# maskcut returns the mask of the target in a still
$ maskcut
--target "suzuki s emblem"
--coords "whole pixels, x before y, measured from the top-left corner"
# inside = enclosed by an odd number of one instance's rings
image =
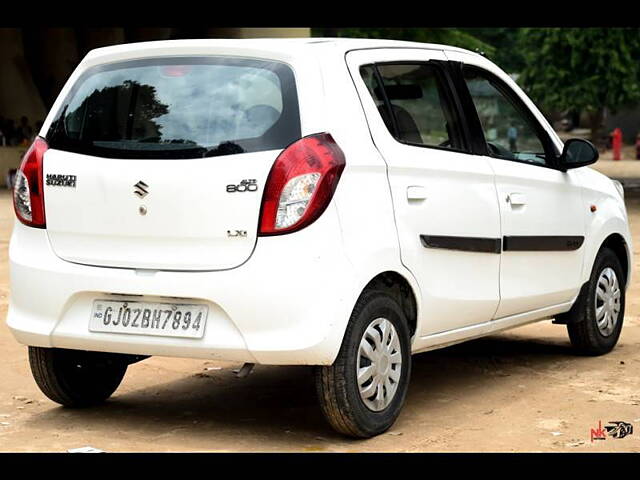
[[[145,183],[142,181],[140,181],[134,185],[134,194],[141,198],[144,198],[149,193],[148,190],[149,186]]]

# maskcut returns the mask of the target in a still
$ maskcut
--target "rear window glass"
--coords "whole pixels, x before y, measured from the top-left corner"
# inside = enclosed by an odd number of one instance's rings
[[[294,76],[290,67],[280,62],[226,57],[171,57],[120,62],[91,68],[80,77],[66,98],[46,137],[51,148],[111,158],[194,158],[281,149],[300,137],[299,111]]]

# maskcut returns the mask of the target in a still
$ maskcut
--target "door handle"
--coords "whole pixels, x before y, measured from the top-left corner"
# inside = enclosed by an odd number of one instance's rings
[[[506,199],[507,203],[509,203],[513,206],[522,206],[526,205],[527,202],[526,195],[525,195],[521,193],[512,193],[508,195]]]
[[[422,186],[408,186],[407,189],[407,199],[411,201],[412,200],[425,200],[427,197],[426,189]]]

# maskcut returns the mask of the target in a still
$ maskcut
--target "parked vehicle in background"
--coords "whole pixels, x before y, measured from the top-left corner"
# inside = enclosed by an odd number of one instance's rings
[[[632,249],[621,185],[585,166],[596,161],[599,154],[588,141],[573,139],[563,144],[542,115],[510,77],[484,57],[455,47],[392,41],[341,39],[186,40],[122,45],[90,51],[69,79],[17,173],[13,195],[17,219],[10,245],[11,291],[8,324],[17,340],[27,345],[34,378],[47,397],[65,406],[89,406],[105,400],[117,389],[129,364],[155,354],[276,365],[313,365],[321,409],[334,429],[352,437],[371,437],[393,425],[405,400],[411,369],[411,355],[545,319],[566,324],[572,344],[581,353],[600,356],[614,348],[622,328]]]

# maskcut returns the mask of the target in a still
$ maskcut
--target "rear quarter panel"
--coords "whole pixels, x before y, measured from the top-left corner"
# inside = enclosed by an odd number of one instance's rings
[[[317,45],[316,57],[321,65],[324,93],[323,108],[316,111],[324,123],[322,130],[329,131],[345,154],[346,166],[336,191],[334,199],[340,222],[345,253],[353,266],[357,280],[356,290],[352,294],[353,304],[369,281],[377,275],[386,271],[394,271],[403,276],[411,285],[419,305],[420,298],[418,285],[414,278],[401,262],[390,187],[388,181],[386,163],[374,145],[357,91],[348,69],[344,53],[333,48],[331,44]]]

